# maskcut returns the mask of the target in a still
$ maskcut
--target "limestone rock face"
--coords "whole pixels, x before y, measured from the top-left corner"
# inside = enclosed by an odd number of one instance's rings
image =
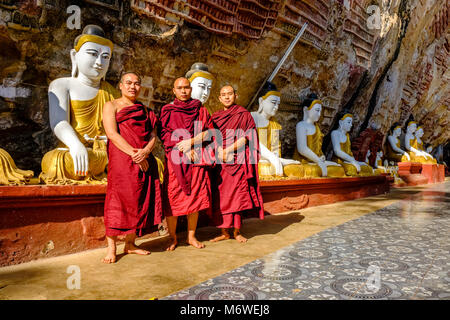
[[[324,102],[322,129],[326,135],[331,131],[339,111],[345,110],[355,115],[352,139],[369,126],[378,128],[383,135],[396,120],[404,123],[410,116],[425,126],[423,141],[435,145],[447,143],[450,133],[450,97],[448,64],[450,55],[449,2],[437,0],[396,0],[392,1],[350,0],[233,0],[229,1],[215,0],[145,0],[115,1],[87,0],[77,2],[81,10],[81,28],[88,24],[100,24],[115,45],[107,80],[114,85],[123,70],[137,70],[145,78],[141,98],[158,112],[162,105],[173,100],[172,83],[196,62],[206,63],[215,77],[207,108],[212,112],[219,110],[218,93],[221,86],[231,83],[238,91],[240,104],[253,111],[257,105],[248,105],[264,80],[268,77],[304,22],[308,22],[308,28],[274,80],[282,95],[282,103],[277,116],[283,127],[281,135],[283,157],[291,157],[295,147],[295,124],[303,118],[299,105],[310,92],[316,92]],[[70,75],[71,67],[69,52],[80,30],[68,28],[66,8],[73,3],[65,0],[21,1],[0,0],[0,121],[0,146],[9,152],[19,167],[40,173],[40,161],[45,152],[55,147],[56,139],[49,128],[47,91],[49,83],[56,78]],[[323,151],[330,150],[330,139],[326,136]],[[158,155],[162,156],[162,148],[157,148]]]

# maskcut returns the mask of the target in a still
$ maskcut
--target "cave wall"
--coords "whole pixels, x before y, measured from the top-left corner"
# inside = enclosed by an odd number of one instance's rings
[[[70,75],[71,65],[69,54],[74,39],[82,30],[68,30],[66,7],[77,4],[81,9],[81,28],[88,24],[99,24],[115,45],[107,80],[114,85],[123,70],[138,70],[143,76],[143,101],[156,110],[173,99],[171,88],[174,80],[186,72],[194,62],[206,62],[215,78],[207,108],[212,113],[220,108],[217,96],[221,85],[232,84],[238,91],[240,104],[252,111],[257,107],[248,105],[263,81],[269,75],[304,22],[310,23],[307,31],[273,81],[282,93],[282,102],[277,116],[283,127],[281,135],[283,156],[291,157],[295,147],[295,124],[303,118],[299,105],[308,93],[315,92],[325,101],[321,126],[325,135],[330,133],[339,111],[345,110],[355,114],[353,138],[357,137],[367,126],[377,128],[384,134],[395,121],[405,122],[411,117],[425,125],[424,141],[433,145],[444,144],[449,140],[450,99],[448,63],[449,59],[449,2],[437,0],[362,0],[259,0],[255,1],[189,0],[72,1],[60,0],[0,0],[0,147],[9,151],[19,167],[40,173],[40,160],[45,152],[55,147],[56,139],[49,128],[47,90],[49,83],[56,78]],[[368,29],[368,5],[379,5],[381,23],[379,29]],[[330,140],[325,137],[324,150],[330,150]],[[219,12],[221,19],[213,19]]]

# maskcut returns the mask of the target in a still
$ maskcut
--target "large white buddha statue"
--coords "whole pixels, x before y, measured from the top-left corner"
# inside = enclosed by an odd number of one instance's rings
[[[213,75],[209,72],[206,64],[197,62],[192,65],[190,70],[186,73],[185,77],[191,82],[192,91],[191,96],[193,99],[197,99],[201,101],[204,106],[209,98],[213,82]]]
[[[74,48],[70,52],[72,63],[72,76],[57,79],[51,82],[49,88],[49,107],[50,125],[54,133],[60,142],[59,147],[45,154],[42,160],[42,172],[39,179],[46,184],[69,184],[106,183],[105,169],[107,164],[106,137],[102,122],[102,111],[105,103],[119,97],[118,91],[104,80],[110,61],[113,48],[113,43],[105,37],[104,31],[99,26],[89,25],[83,29],[83,33],[74,40]]]
[[[302,162],[305,171],[304,176],[307,177],[344,177],[345,173],[344,168],[336,162],[327,161],[322,151],[323,135],[317,123],[320,119],[322,108],[322,103],[315,94],[311,94],[302,105],[303,107],[303,121],[298,122],[296,126],[297,147],[293,158]]]
[[[417,127],[417,123],[414,121],[410,121],[407,126],[404,143],[405,145],[405,149],[409,151],[409,155],[412,162],[427,163],[429,162],[432,163],[432,157],[424,151],[418,149],[417,140],[415,134]]]
[[[256,125],[258,134],[261,157],[258,165],[259,175],[265,178],[286,176],[296,178],[302,178],[304,175],[303,168],[300,162],[295,160],[281,158],[280,132],[282,127],[275,117],[277,111],[280,104],[280,99],[281,95],[274,84],[267,82],[263,88],[258,99],[259,107],[257,111],[251,113]]]
[[[426,164],[437,164],[437,160],[427,151],[425,151],[424,145],[422,139],[421,139],[424,134],[424,131],[422,126],[418,126],[416,130],[414,136],[415,134],[415,140],[413,144],[413,147],[418,150],[423,154],[423,157],[416,158],[416,161]]]
[[[373,175],[373,170],[371,166],[364,162],[357,161],[354,157],[351,149],[351,145],[349,133],[352,127],[353,123],[353,117],[350,113],[346,113],[339,119],[338,123],[339,127],[331,132],[331,138],[333,146],[334,155],[332,160],[342,165],[344,168],[346,175],[351,176],[366,176]]]
[[[386,147],[386,157],[389,161],[393,161],[394,163],[401,162],[410,162],[411,160],[410,155],[406,151],[402,149],[400,145],[400,141],[399,137],[401,136],[402,132],[402,128],[398,123],[394,123],[391,128],[389,134],[387,138]]]

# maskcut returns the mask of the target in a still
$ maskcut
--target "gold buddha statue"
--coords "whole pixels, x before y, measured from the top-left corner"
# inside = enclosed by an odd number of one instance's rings
[[[374,172],[372,167],[366,163],[357,161],[354,157],[351,149],[351,145],[349,133],[351,129],[353,122],[353,117],[350,113],[345,113],[338,122],[339,126],[336,130],[332,131],[331,136],[333,147],[334,154],[332,160],[342,165],[344,169],[347,176],[373,176]]]
[[[0,147],[0,185],[20,185],[29,183],[34,174],[32,170],[22,170],[17,168],[14,161],[8,152]]]
[[[281,158],[281,146],[279,137],[282,127],[275,117],[277,111],[280,103],[280,99],[281,95],[274,84],[267,82],[263,88],[258,101],[260,106],[257,111],[251,113],[256,125],[261,154],[261,158],[258,164],[258,169],[260,177],[267,180],[279,178],[285,176],[292,178],[304,178],[303,168],[299,161]]]
[[[106,183],[106,175],[105,170],[107,163],[106,137],[102,122],[102,115],[103,107],[106,102],[119,97],[119,92],[104,80],[110,61],[113,48],[113,43],[105,37],[103,30],[99,27],[94,25],[87,25],[81,35],[75,39],[74,46],[70,53],[72,64],[72,76],[58,79],[51,82],[49,88],[49,111],[51,128],[60,142],[57,148],[45,154],[42,160],[42,172],[40,176],[40,181],[46,184],[79,184]]]
[[[315,94],[311,94],[305,101],[303,104],[303,121],[298,122],[296,126],[297,147],[294,154],[293,159],[300,161],[303,165],[305,178],[324,177],[345,177],[345,172],[343,167],[339,164],[328,160],[327,162],[322,150],[323,135],[317,123],[320,118],[322,107],[322,103]]]

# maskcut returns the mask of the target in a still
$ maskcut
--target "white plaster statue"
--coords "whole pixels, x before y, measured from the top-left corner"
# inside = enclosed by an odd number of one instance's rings
[[[187,79],[191,82],[192,91],[191,96],[193,99],[197,99],[201,101],[204,106],[210,95],[213,82],[213,78],[212,74],[208,71],[208,67],[202,63],[194,63],[189,71],[185,75]]]
[[[41,180],[49,184],[89,183],[93,180],[102,180],[107,176],[104,172],[107,163],[106,144],[106,137],[102,122],[102,112],[104,103],[118,97],[118,91],[104,80],[109,67],[113,46],[112,42],[104,37],[104,32],[99,26],[89,25],[84,28],[82,35],[75,39],[74,48],[70,52],[72,63],[72,76],[58,79],[51,82],[49,88],[49,106],[50,126],[61,143],[59,148],[49,152],[43,157]]]
[[[257,111],[251,113],[257,128],[259,140],[259,145],[261,153],[261,158],[259,164],[260,175],[272,175],[281,176],[285,175],[289,176],[302,177],[302,173],[300,173],[300,168],[292,167],[289,165],[300,165],[300,161],[289,159],[285,159],[281,157],[281,146],[279,138],[282,127],[274,117],[280,105],[280,93],[278,92],[273,84],[269,83],[263,90],[264,95],[259,98],[259,107]]]
[[[381,172],[387,172],[386,167],[388,166],[388,162],[386,159],[384,162],[384,167],[383,164],[383,160],[382,162],[383,155],[383,151],[381,150],[377,152],[376,157],[375,164],[375,168]]]
[[[410,158],[411,156],[411,161],[420,162],[424,162],[428,159],[432,160],[432,157],[425,152],[420,150],[417,145],[417,141],[416,138],[415,133],[417,129],[417,123],[414,121],[410,121],[412,122],[409,122],[406,130],[405,139],[405,147],[409,152]]]
[[[420,151],[422,151],[421,152],[426,160],[432,160],[434,159],[432,155],[430,154],[431,150],[429,151],[424,151],[424,145],[422,139],[421,139],[424,134],[424,131],[422,127],[420,126],[416,129],[415,134],[415,143],[414,147]],[[433,149],[432,148],[431,145],[429,148]]]
[[[388,136],[386,150],[387,148],[386,156],[390,161],[399,162],[406,162],[411,161],[410,155],[404,150],[400,146],[400,142],[399,138],[402,133],[401,125],[394,124],[391,129],[391,134]]]
[[[296,124],[296,130],[297,146],[294,158],[296,160],[300,160],[305,168],[305,177],[343,177],[345,174],[343,167],[335,162],[327,161],[322,150],[323,135],[317,123],[319,121],[322,109],[322,103],[314,93],[303,103],[303,120]]]
[[[353,121],[353,116],[350,114],[346,114],[338,121],[339,125],[338,129],[332,131],[331,136],[333,147],[334,155],[332,159],[343,166],[347,175],[351,176],[364,175],[369,175],[373,174],[373,170],[367,163],[358,161],[355,159],[351,150],[351,144],[350,140],[349,133],[352,127]],[[369,149],[368,153],[371,151]]]

